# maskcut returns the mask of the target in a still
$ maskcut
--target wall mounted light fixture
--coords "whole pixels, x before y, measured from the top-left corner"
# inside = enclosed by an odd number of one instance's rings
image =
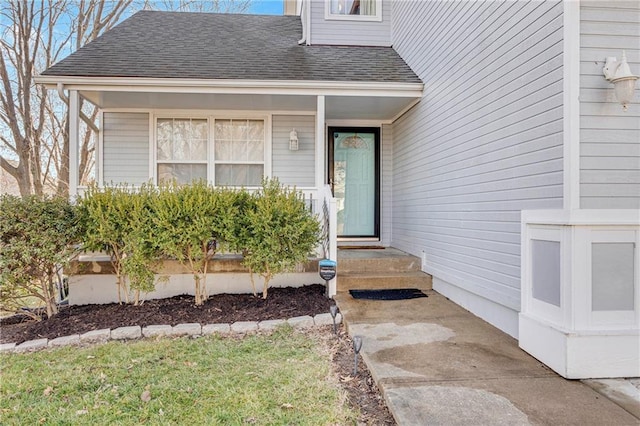
[[[295,129],[295,127],[290,133],[289,146],[289,150],[292,151],[297,151],[299,148],[299,141],[297,133]]]
[[[634,96],[636,80],[640,77],[632,74],[629,66],[627,62],[626,54],[623,50],[621,61],[617,61],[617,57],[607,57],[603,71],[605,78],[614,85],[615,94],[617,99],[623,106],[623,110],[627,112],[627,105],[630,103]]]

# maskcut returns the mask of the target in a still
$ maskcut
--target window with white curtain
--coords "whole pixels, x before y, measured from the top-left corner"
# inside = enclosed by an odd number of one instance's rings
[[[265,129],[264,120],[236,119],[215,119],[215,184],[231,186],[260,186],[264,174],[264,151]]]
[[[256,119],[177,118],[176,118],[159,117],[156,121],[156,162],[158,183],[175,180],[179,183],[186,183],[200,179],[212,181],[215,185],[226,186],[259,186],[264,176],[265,170],[265,120]],[[209,177],[209,171],[214,175]]]
[[[207,119],[177,118],[158,118],[156,130],[157,179],[159,183],[175,180],[181,184],[200,179],[207,179],[209,127]]]
[[[327,0],[326,7],[326,18],[331,19],[346,19],[377,20],[381,20],[381,0]]]

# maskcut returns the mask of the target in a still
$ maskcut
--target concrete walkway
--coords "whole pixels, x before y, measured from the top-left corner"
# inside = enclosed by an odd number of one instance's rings
[[[347,293],[339,293],[336,298],[350,335],[362,335],[364,343],[361,353],[399,425],[640,425],[640,419],[581,382],[565,380],[519,348],[516,340],[502,332],[435,292],[429,291],[429,298],[398,301],[377,301],[355,300]]]

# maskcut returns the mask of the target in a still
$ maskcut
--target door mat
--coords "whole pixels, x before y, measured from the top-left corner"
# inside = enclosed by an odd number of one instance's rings
[[[352,297],[356,299],[383,300],[400,300],[417,298],[428,297],[427,295],[417,288],[408,288],[404,289],[390,289],[368,290],[349,290]]]

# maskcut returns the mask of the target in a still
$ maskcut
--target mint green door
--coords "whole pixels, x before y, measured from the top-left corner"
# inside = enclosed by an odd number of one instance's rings
[[[329,128],[329,151],[330,156],[329,175],[337,205],[338,238],[378,238],[379,231],[379,128]]]

